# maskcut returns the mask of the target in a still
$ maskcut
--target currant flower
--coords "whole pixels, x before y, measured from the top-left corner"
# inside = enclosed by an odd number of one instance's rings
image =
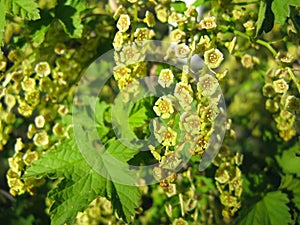
[[[186,19],[184,15],[180,13],[174,12],[172,12],[170,16],[168,18],[168,22],[169,24],[173,24],[176,25],[174,24],[185,22]]]
[[[177,218],[173,221],[172,225],[188,225],[188,222],[182,218]]]
[[[188,46],[186,44],[182,43],[183,44],[176,45],[175,48],[175,56],[179,58],[186,58],[190,52],[190,50]]]
[[[24,143],[22,142],[22,138],[17,138],[14,148],[15,152],[19,152],[20,151],[25,147]]]
[[[7,110],[10,111],[11,111],[11,110],[16,104],[16,99],[14,95],[10,94],[6,94],[4,99],[5,103],[7,106]]]
[[[25,91],[32,91],[34,90],[36,86],[36,82],[34,78],[31,78],[26,76],[22,81],[21,84],[22,89]]]
[[[149,27],[154,27],[156,23],[154,15],[150,12],[148,11],[147,10],[145,16],[144,21],[147,25]]]
[[[187,131],[190,134],[195,135],[193,134],[198,134],[200,129],[200,120],[199,116],[195,113],[191,113],[185,112],[180,116],[180,129],[183,130],[183,129]]]
[[[206,65],[210,68],[214,69],[220,66],[220,65],[224,58],[223,59],[223,54],[217,49],[213,48],[205,52],[204,55],[204,61]]]
[[[171,101],[168,97],[164,96],[161,96],[156,102],[154,107],[153,108],[154,112],[159,116],[160,116],[164,119],[166,119],[170,117],[170,116],[174,111],[173,106]]]
[[[185,32],[179,29],[174,29],[176,30],[171,31],[170,36],[171,42],[177,42],[177,43],[183,40],[184,39],[186,34],[185,33]]]
[[[273,85],[270,83],[266,83],[263,87],[262,92],[263,90],[263,95],[266,97],[270,97],[274,96],[275,92]]]
[[[287,97],[285,105],[285,109],[288,111],[292,113],[300,113],[300,99],[294,96],[295,95],[291,95]]]
[[[128,80],[130,78],[131,74],[131,69],[126,66],[122,64],[119,65],[113,68],[113,74],[115,79],[118,80]]]
[[[218,87],[218,81],[212,76],[208,74],[204,74],[206,75],[200,77],[199,80],[199,82],[197,84],[197,88],[198,92],[204,96],[209,96],[213,95]]]
[[[289,88],[289,86],[284,79],[280,79],[273,81],[274,92],[275,91],[277,93],[285,93]]]
[[[134,43],[132,43],[132,44],[124,46],[121,51],[120,54],[121,63],[122,62],[128,64],[133,64],[138,62],[142,60],[143,60],[143,55]]]
[[[41,62],[37,64],[34,69],[37,74],[42,77],[44,77],[48,76],[51,72],[50,65],[49,66],[48,62]]]
[[[202,55],[204,55],[205,51],[208,51],[206,50],[210,49],[211,45],[211,41],[209,37],[206,35],[202,36],[201,36],[199,43],[196,46],[196,50]]]
[[[148,28],[137,28],[135,32],[134,33],[134,37],[136,38],[135,40],[139,42],[141,42],[149,39],[149,33],[150,33]]]
[[[168,18],[168,12],[167,8],[161,5],[159,5],[155,7],[155,9],[156,15],[158,20],[163,23],[167,22]]]
[[[128,14],[121,14],[118,20],[117,25],[116,25],[120,32],[125,32],[129,29],[130,25],[130,18]]]
[[[177,82],[174,91],[174,95],[178,100],[180,105],[187,110],[189,110],[191,106],[190,105],[193,100],[193,91],[190,85],[182,82],[179,82],[178,84]]]
[[[176,143],[177,133],[174,131],[169,127],[167,128],[163,126],[162,126],[158,129],[160,130],[155,131],[154,134],[158,142],[165,146],[174,146]]]
[[[113,42],[113,46],[116,51],[120,51],[124,43],[123,38],[123,36],[122,32],[118,31],[119,32],[116,32]]]
[[[45,119],[43,115],[40,115],[36,117],[34,121],[35,122],[35,126],[38,128],[43,128],[45,124]]]
[[[160,72],[158,80],[158,82],[161,86],[165,88],[165,87],[169,87],[173,82],[174,76],[171,70],[169,69],[162,69]]]
[[[242,57],[241,62],[243,66],[243,67],[248,68],[253,68],[254,65],[253,58],[251,55],[247,54],[246,54]]]
[[[48,134],[44,131],[42,131],[40,132],[35,134],[33,138],[33,141],[35,145],[39,147],[40,146],[44,146],[48,144],[49,142],[49,138]]]
[[[31,164],[39,158],[39,154],[35,151],[34,152],[28,151],[24,154],[23,158],[24,162],[27,166],[33,165]]]
[[[283,63],[287,63],[287,64],[291,63],[295,60],[292,54],[288,52],[284,53],[285,52],[278,52],[278,54],[276,56],[276,60],[277,60]]]
[[[198,29],[203,30],[201,29],[211,30],[215,28],[216,28],[217,24],[216,23],[216,18],[213,16],[209,16],[204,18],[203,17],[203,21],[202,19],[199,24]]]

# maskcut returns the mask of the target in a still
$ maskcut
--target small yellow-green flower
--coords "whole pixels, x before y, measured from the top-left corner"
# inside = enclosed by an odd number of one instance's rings
[[[154,112],[159,116],[160,116],[164,119],[166,119],[170,117],[170,116],[174,111],[173,106],[171,101],[168,97],[164,96],[162,97],[160,97],[156,102],[154,107],[153,108]]]
[[[163,126],[161,126],[158,131],[155,131],[154,134],[159,143],[160,143],[165,146],[174,146],[176,143],[177,133],[174,131],[169,127],[167,128]]]
[[[193,100],[193,91],[190,85],[182,82],[179,82],[178,84],[177,82],[174,91],[174,96],[179,100],[179,104],[184,108],[187,110],[190,108],[190,105]]]
[[[120,54],[121,63],[122,62],[128,64],[133,64],[138,62],[142,60],[143,60],[143,56],[144,54],[137,48],[136,44],[132,43],[132,44],[124,46],[121,51]]]
[[[171,31],[170,36],[171,42],[178,42],[182,41],[185,37],[186,33],[185,35],[185,32],[179,29],[174,29],[176,30]]]
[[[184,15],[180,13],[174,12],[172,12],[170,16],[168,18],[168,23],[171,24],[175,24],[185,22],[186,19]]]
[[[43,115],[40,115],[36,117],[34,121],[37,128],[43,128],[45,124],[45,119]]]
[[[202,36],[201,36],[199,43],[196,45],[196,49],[202,56],[209,48],[210,50],[211,45],[211,41],[209,37],[206,35]]]
[[[149,29],[147,28],[137,28],[135,32],[134,31],[134,36],[136,41],[141,42],[149,39]]]
[[[216,18],[213,16],[209,16],[204,18],[202,19],[204,20],[201,20],[198,27],[200,30],[204,29],[209,30],[213,29],[217,26],[216,23]]]
[[[21,86],[24,91],[33,91],[35,88],[36,82],[35,84],[35,79],[29,77],[25,77],[21,83]]]
[[[116,25],[120,32],[125,32],[129,29],[130,25],[130,18],[128,14],[121,14],[117,23],[117,25]]]
[[[117,51],[120,51],[122,47],[124,42],[123,39],[123,33],[119,31],[115,34],[115,36],[113,42],[114,49]]]
[[[175,46],[175,56],[179,58],[186,58],[190,52],[190,50],[188,46],[186,44],[182,43],[183,44],[179,44]]]
[[[280,79],[273,81],[274,92],[275,91],[277,93],[284,93],[289,89],[289,85],[287,83],[284,79]]]
[[[247,54],[246,54],[242,57],[241,62],[243,66],[243,67],[248,68],[253,68],[254,65],[253,58],[251,55]]]
[[[16,99],[14,95],[8,94],[6,94],[5,97],[5,103],[7,106],[8,111],[9,111],[14,107],[16,103]]]
[[[212,76],[208,74],[204,74],[206,75],[200,77],[199,80],[199,82],[197,84],[197,89],[199,93],[205,96],[210,96],[215,93],[215,92],[218,87],[218,81]]]
[[[48,144],[49,142],[49,138],[48,134],[44,131],[42,131],[34,135],[33,140],[34,144],[39,147],[40,146],[44,146]]]
[[[213,48],[205,52],[204,55],[204,59],[205,63],[208,67],[213,69],[219,67],[224,58],[223,57],[222,51],[221,53],[218,49]]]
[[[21,151],[24,147],[25,146],[23,142],[22,143],[22,138],[17,138],[17,140],[14,147],[15,152],[17,152]]]
[[[150,12],[148,11],[147,10],[145,16],[144,21],[147,25],[149,27],[154,27],[156,23],[154,15]]]
[[[24,155],[23,157],[24,161],[24,163],[28,166],[30,165],[39,158],[39,155],[36,151],[32,152],[31,151],[27,151]]]
[[[200,120],[199,116],[195,113],[191,113],[185,112],[180,116],[180,129],[185,130],[189,133],[192,134],[198,134],[200,130]]]
[[[124,65],[121,64],[113,68],[113,74],[115,79],[118,80],[126,80],[130,78],[131,74],[131,69]]]
[[[293,55],[288,52],[284,53],[285,52],[280,52],[276,55],[276,59],[281,62],[284,63],[291,63],[295,60],[293,56]]]
[[[171,70],[169,69],[162,69],[160,72],[158,80],[158,82],[161,86],[165,88],[165,87],[169,87],[173,82],[174,76]]]
[[[41,62],[37,64],[34,69],[37,74],[42,77],[44,77],[48,76],[51,72],[50,65],[49,66],[48,62]]]
[[[188,225],[188,222],[182,218],[177,218],[173,221],[172,225]]]
[[[167,8],[161,5],[159,5],[155,7],[155,9],[156,15],[158,20],[163,23],[167,22],[168,18],[168,12]]]
[[[288,111],[292,113],[300,113],[300,99],[294,96],[295,95],[291,95],[287,97],[285,105],[285,109]]]

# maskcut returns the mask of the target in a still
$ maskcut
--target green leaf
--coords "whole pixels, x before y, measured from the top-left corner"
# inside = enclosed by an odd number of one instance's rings
[[[186,3],[182,1],[174,1],[176,2],[171,2],[170,6],[171,4],[171,8],[172,7],[174,8],[176,12],[183,13],[187,8]]]
[[[260,34],[264,31],[267,33],[272,30],[272,29],[274,25],[274,15],[271,9],[272,0],[261,0],[260,2],[260,6],[258,16],[258,18],[256,22],[256,36]]]
[[[39,10],[38,7],[37,3],[33,0],[1,0],[0,3],[0,47],[3,46],[3,39],[6,23],[5,18],[6,20],[6,14],[13,14],[23,19],[34,20],[36,20],[40,18]],[[0,58],[2,54],[0,50]]]
[[[71,139],[67,139],[62,142],[53,150],[46,153],[27,170],[24,177],[38,177],[46,175],[52,178],[64,178],[55,189],[50,192],[48,197],[54,201],[50,211],[52,225],[60,225],[65,223],[72,224],[76,218],[77,212],[85,209],[89,203],[99,196],[105,197],[110,200],[118,214],[124,221],[129,222],[135,213],[141,194],[137,187],[124,185],[112,182],[109,178],[117,169],[111,170],[113,166],[117,167],[113,162],[106,162],[103,156],[102,165],[105,177],[100,175],[93,169],[89,166],[78,149],[74,137]],[[116,140],[111,140],[106,151],[112,156],[119,160],[124,162],[133,157],[136,151],[128,149]]]
[[[274,192],[270,192],[266,194],[263,198],[255,204],[252,208],[246,215],[242,215],[240,219],[237,224],[240,225],[252,225],[256,224],[263,225],[286,225],[291,222],[291,218],[288,206],[285,204],[289,203],[289,200],[286,194],[285,194],[280,191],[276,191]]]
[[[300,209],[300,180],[296,178],[295,178],[291,175],[285,175],[287,176],[283,177],[281,182],[280,189],[287,189],[287,190],[292,192],[293,194],[292,200],[299,211]]]
[[[205,1],[206,0],[196,0],[193,4],[193,6],[197,7],[202,5]]]
[[[131,111],[129,118],[129,124],[134,127],[139,127],[145,124],[145,122],[148,118],[147,112],[150,111],[144,106],[146,105],[140,104],[136,104],[134,108]]]
[[[275,16],[275,22],[279,23],[279,24],[283,25],[288,17],[290,17],[290,6],[300,6],[300,1],[298,0],[273,0],[272,7],[271,7],[273,12]]]
[[[64,0],[59,0],[57,5],[55,8],[55,16],[61,24],[63,27],[65,32],[72,38],[80,38],[82,34],[83,30],[83,26],[81,22],[80,14],[86,7],[85,8],[85,3],[84,1],[74,0],[62,1]]]
[[[281,157],[277,156],[276,158],[283,171],[283,172],[288,173],[296,174],[299,178],[300,176],[300,157],[296,157],[296,153],[300,150],[298,150],[298,146],[295,146],[291,148],[283,151],[283,153]]]

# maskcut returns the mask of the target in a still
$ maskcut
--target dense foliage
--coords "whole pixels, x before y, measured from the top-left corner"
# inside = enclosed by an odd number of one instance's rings
[[[107,1],[81,0],[0,0],[0,113],[0,180],[0,224],[23,224],[171,224],[243,224],[275,225],[300,224],[300,58],[300,0],[197,0],[189,4],[183,1],[159,0],[113,0]],[[75,96],[84,73],[93,69],[89,65],[112,48],[115,52],[113,61],[101,61],[89,82],[105,77],[113,67],[112,73],[99,92],[97,85],[88,88],[90,93],[96,93],[96,103],[91,96]],[[106,154],[111,156],[127,167],[155,165],[149,172],[155,181],[148,185],[147,180],[140,179],[133,186],[114,181],[115,172],[120,171],[118,175],[132,182],[131,170],[125,174],[122,166],[106,159]],[[162,52],[167,59],[181,59],[178,67],[163,63],[143,60],[145,52],[140,49],[147,49],[159,58]],[[156,82],[154,88],[160,95],[149,95],[141,100],[142,87],[149,87],[149,82],[142,85],[139,81],[146,78],[154,78]],[[79,146],[89,142],[98,147],[97,139],[101,139],[100,155],[86,156]],[[218,153],[207,169],[199,171],[200,161],[217,149]],[[148,45],[148,40],[158,40],[173,44],[174,49]],[[218,144],[210,141],[217,132],[226,132],[223,140],[217,135]],[[154,144],[142,146],[136,141],[152,138]],[[83,118],[83,124],[74,123],[74,103],[77,107],[75,118]],[[200,60],[195,70],[192,58],[196,54]],[[217,117],[226,113],[226,121],[221,124]],[[86,157],[95,158],[96,165],[91,166]],[[89,136],[91,129],[96,129],[97,137]],[[96,171],[95,167],[101,167],[102,175]],[[189,159],[188,163],[183,163],[185,156]],[[222,108],[222,100],[227,106]],[[138,151],[146,147],[148,151]]]

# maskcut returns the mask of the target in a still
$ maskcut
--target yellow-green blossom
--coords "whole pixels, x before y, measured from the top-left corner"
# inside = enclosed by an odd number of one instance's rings
[[[7,110],[10,111],[11,111],[11,110],[16,104],[16,100],[15,96],[10,94],[6,94],[4,99],[5,101],[6,106],[7,104]]]
[[[283,63],[291,63],[295,60],[292,54],[288,52],[284,53],[285,52],[278,52],[277,56],[276,54],[276,59],[279,61]]]
[[[128,14],[121,14],[117,23],[117,25],[116,25],[120,32],[125,32],[129,29],[130,25],[130,18]]]
[[[174,131],[169,127],[167,127],[161,126],[158,131],[155,131],[154,134],[159,143],[160,143],[165,146],[174,146],[176,143],[177,133]]]
[[[171,42],[178,42],[182,41],[185,37],[186,33],[185,35],[185,32],[179,29],[176,29],[172,31],[171,30],[170,37]]]
[[[191,106],[190,105],[193,100],[193,91],[190,85],[182,82],[179,82],[178,84],[177,82],[174,91],[174,96],[178,99],[179,103],[185,110],[189,110]]]
[[[217,26],[216,22],[216,18],[213,16],[209,16],[204,18],[200,21],[198,28],[198,29],[202,30],[203,29],[209,30],[213,29]]]
[[[163,23],[167,22],[168,18],[168,12],[167,8],[161,5],[159,5],[155,7],[155,9],[156,15],[158,20]]]
[[[137,28],[135,32],[134,31],[134,36],[136,41],[139,42],[145,41],[149,39],[150,30],[147,28]]]
[[[145,16],[144,21],[147,25],[149,27],[154,27],[156,23],[154,15],[150,12],[148,11],[147,10]]]
[[[174,76],[171,70],[169,69],[162,69],[160,72],[158,80],[158,82],[161,86],[165,88],[165,87],[169,87],[173,82]]]
[[[119,65],[113,68],[113,74],[115,79],[118,80],[126,80],[130,78],[131,74],[131,69],[128,67],[122,64]]]
[[[175,46],[175,56],[179,58],[186,58],[190,52],[190,50],[188,46],[186,44],[182,43]]]
[[[199,116],[195,113],[191,113],[185,112],[180,116],[180,129],[185,130],[190,134],[198,134],[200,130],[200,120]]]
[[[122,62],[128,64],[133,64],[143,60],[143,56],[144,56],[143,52],[135,45],[137,44],[132,43],[132,44],[124,46],[121,51],[120,54],[121,63]]]
[[[210,49],[211,45],[211,41],[209,37],[206,35],[202,36],[201,36],[199,43],[196,46],[196,50],[202,55],[204,55],[205,51],[208,51],[206,50]]]
[[[218,49],[213,48],[205,52],[204,55],[204,59],[205,63],[208,67],[213,69],[219,67],[224,58],[223,57],[222,51],[221,53]]]
[[[248,68],[253,68],[254,65],[253,58],[251,55],[247,54],[243,55],[243,56],[241,60],[241,64],[242,62],[243,67]]]
[[[22,138],[17,138],[14,148],[15,152],[19,152],[20,151],[25,147],[24,143],[22,142]]]
[[[173,106],[171,101],[168,97],[164,96],[161,96],[156,102],[154,107],[153,108],[154,112],[159,116],[160,116],[164,119],[166,119],[170,117],[170,116],[174,111]]]
[[[117,51],[120,51],[124,43],[123,39],[123,35],[125,35],[121,32],[119,30],[115,35],[113,42],[114,49]]]
[[[40,115],[36,117],[34,121],[35,122],[35,126],[38,128],[43,128],[45,124],[45,119],[43,115]]]
[[[37,64],[34,69],[37,74],[42,77],[44,77],[48,76],[51,72],[50,65],[49,66],[48,62],[41,62]]]
[[[274,92],[275,91],[277,93],[285,93],[289,88],[289,86],[284,79],[280,79],[273,81]]]
[[[182,218],[177,218],[173,221],[172,225],[188,225],[188,222]]]
[[[205,96],[209,96],[213,95],[218,87],[218,81],[212,76],[208,74],[204,74],[206,75],[200,77],[199,80],[199,82],[197,84],[197,89],[199,93]]]
[[[41,132],[35,134],[33,138],[33,141],[36,146],[44,146],[48,144],[49,142],[49,138],[48,134],[44,131],[41,131]]]

